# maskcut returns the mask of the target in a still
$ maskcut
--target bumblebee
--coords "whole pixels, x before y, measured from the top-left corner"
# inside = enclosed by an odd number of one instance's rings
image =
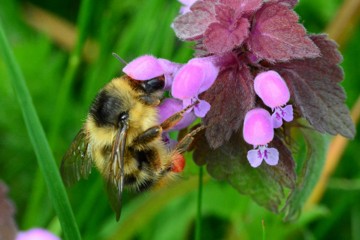
[[[71,185],[82,178],[86,179],[91,172],[92,165],[94,164],[106,181],[106,187],[111,207],[116,212],[116,221],[120,219],[123,187],[140,191],[142,191],[162,185],[179,172],[184,162],[183,154],[187,149],[193,140],[194,135],[204,127],[198,128],[189,133],[178,143],[174,149],[170,149],[162,139],[162,132],[170,129],[183,118],[184,113],[196,103],[173,115],[162,123],[158,124],[158,113],[156,107],[160,104],[163,94],[164,78],[160,77],[144,81],[138,81],[125,75],[111,81],[98,93],[93,102],[84,125],[75,138],[62,160],[60,169],[63,180],[66,185]]]

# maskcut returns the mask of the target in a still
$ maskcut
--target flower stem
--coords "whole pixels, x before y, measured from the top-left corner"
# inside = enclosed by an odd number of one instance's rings
[[[202,226],[202,196],[203,178],[203,168],[201,165],[199,168],[199,176],[198,189],[197,208],[196,226],[195,233],[195,240],[201,240]]]
[[[262,240],[266,240],[266,236],[265,225],[264,220],[262,220]]]

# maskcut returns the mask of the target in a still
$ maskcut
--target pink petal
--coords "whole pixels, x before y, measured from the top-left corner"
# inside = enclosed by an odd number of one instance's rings
[[[191,11],[190,8],[196,1],[197,0],[179,0],[179,3],[180,1],[183,5],[180,9],[180,13],[183,14],[184,14]]]
[[[38,228],[33,228],[35,229],[31,229],[25,232],[21,232],[17,234],[16,240],[59,240],[61,239],[50,232],[46,230]]]
[[[165,144],[166,148],[170,151],[174,150],[178,142],[177,141],[170,138],[169,133],[170,132],[163,132],[162,136],[162,140]]]
[[[183,104],[181,100],[171,98],[167,98],[158,106],[159,116],[159,123],[161,123],[174,114],[182,110],[183,108]],[[185,113],[183,119],[178,122],[171,130],[179,130],[184,128],[188,126],[196,120],[196,117],[192,111]]]
[[[283,109],[282,107],[283,113],[283,119],[288,122],[292,121],[294,117],[293,116],[293,109],[292,105],[286,105]]]
[[[172,62],[166,59],[163,59],[159,58],[158,61],[162,68],[164,72],[165,80],[165,84],[164,89],[166,90],[170,90],[173,82],[174,76],[181,66],[181,64],[175,63]]]
[[[261,165],[262,161],[263,161],[263,157],[260,150],[259,149],[255,149],[253,150],[249,150],[247,154],[247,158],[250,164],[253,168],[255,168]]]
[[[281,127],[283,123],[282,117],[283,116],[279,115],[279,113],[275,111],[271,116],[273,125],[273,128],[279,128]]]
[[[279,153],[277,149],[275,148],[266,148],[263,150],[267,152],[266,153],[264,159],[267,164],[273,166],[277,165],[279,160]]]
[[[244,122],[243,131],[244,140],[248,143],[252,145],[265,145],[271,141],[274,137],[274,133],[272,121],[269,112],[261,108],[257,108],[252,110],[251,110],[246,114]]]
[[[154,57],[149,55],[145,55],[135,59],[129,63],[123,68],[123,72],[125,73],[132,78],[138,80],[147,80],[160,76],[164,74],[164,71],[161,66],[157,58]]]
[[[290,93],[288,88],[285,82],[281,76],[277,72],[273,71],[266,71],[268,72],[263,72],[257,75],[254,81],[254,89],[257,95],[263,100],[264,104],[272,108],[278,107],[284,105],[289,101],[290,97]]]
[[[219,67],[215,66],[215,65],[212,60],[214,58],[210,57],[206,57],[202,58],[195,58],[191,59],[188,63],[189,64],[201,67],[204,74],[204,77],[201,83],[201,86],[198,93],[199,94],[207,90],[212,86],[216,79],[219,73]]]
[[[199,100],[199,102],[194,108],[194,112],[197,117],[204,118],[207,113],[210,109],[211,107],[209,103],[207,101],[203,100]]]
[[[188,98],[197,97],[200,88],[203,80],[205,76],[205,73],[201,67],[201,66],[196,65],[192,64],[186,64],[178,71],[174,79],[172,86],[172,90],[171,92],[174,97],[180,99],[184,99]]]

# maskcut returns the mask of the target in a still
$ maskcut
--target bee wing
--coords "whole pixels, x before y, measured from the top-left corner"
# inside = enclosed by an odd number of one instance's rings
[[[107,177],[107,191],[110,203],[112,207],[116,214],[116,220],[118,221],[120,217],[121,213],[122,199],[122,195],[124,184],[124,158],[126,142],[126,138],[128,126],[126,125],[121,126],[117,134],[113,145],[111,157],[107,167],[108,176]]]
[[[70,146],[63,158],[60,169],[62,178],[65,184],[69,186],[73,184],[82,178],[86,179],[91,172],[92,165],[92,161],[91,154],[88,148],[89,144],[87,140],[87,135],[84,129],[81,129],[76,136]]]

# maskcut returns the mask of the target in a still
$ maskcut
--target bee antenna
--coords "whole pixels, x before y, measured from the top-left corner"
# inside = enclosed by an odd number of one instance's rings
[[[125,65],[127,65],[127,62],[123,59],[117,54],[116,53],[112,53],[112,55],[122,63]]]

